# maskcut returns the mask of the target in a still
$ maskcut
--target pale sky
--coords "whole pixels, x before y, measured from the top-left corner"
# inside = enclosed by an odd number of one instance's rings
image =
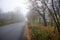
[[[28,13],[28,9],[27,9],[30,4],[29,4],[28,0],[0,0],[0,6],[4,12],[13,11],[15,9],[13,8],[20,7],[22,12],[23,12],[23,13],[25,16],[27,11]]]

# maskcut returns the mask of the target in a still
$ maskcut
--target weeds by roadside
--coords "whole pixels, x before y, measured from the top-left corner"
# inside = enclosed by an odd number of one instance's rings
[[[58,36],[57,28],[54,32],[54,26],[49,26],[49,25],[46,27],[42,25],[36,24],[28,24],[29,26],[28,27],[31,32],[30,34],[31,38],[31,40],[58,40],[59,38],[59,34]]]

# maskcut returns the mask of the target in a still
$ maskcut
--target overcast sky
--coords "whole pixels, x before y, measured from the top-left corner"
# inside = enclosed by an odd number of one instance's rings
[[[25,13],[29,10],[26,8],[30,5],[29,4],[28,0],[0,0],[0,9],[1,7],[4,12],[13,11],[14,9],[14,8],[18,7],[22,9],[20,10],[24,13],[22,14],[27,14]]]

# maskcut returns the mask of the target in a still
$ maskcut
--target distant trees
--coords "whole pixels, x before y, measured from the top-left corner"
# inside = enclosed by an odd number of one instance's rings
[[[27,14],[28,21],[31,22],[36,22],[34,23],[39,22],[38,16],[40,15],[38,14],[37,13],[35,10],[31,10],[31,12],[27,12],[30,14]]]
[[[14,22],[18,22],[25,21],[25,19],[23,15],[20,11],[21,10],[16,9],[18,10],[14,11],[2,12],[0,9],[0,22],[8,21],[9,20],[13,20]]]

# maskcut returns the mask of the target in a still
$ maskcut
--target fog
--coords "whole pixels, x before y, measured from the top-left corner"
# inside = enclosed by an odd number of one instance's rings
[[[18,8],[19,9],[21,9],[19,10],[23,13],[24,17],[29,10],[28,8],[30,4],[29,5],[28,0],[0,0],[0,10],[1,8],[3,12],[14,11]]]
[[[0,21],[4,21],[11,20],[18,21],[22,20],[27,19],[26,16],[29,10],[29,8],[30,4],[28,0],[0,0]]]

